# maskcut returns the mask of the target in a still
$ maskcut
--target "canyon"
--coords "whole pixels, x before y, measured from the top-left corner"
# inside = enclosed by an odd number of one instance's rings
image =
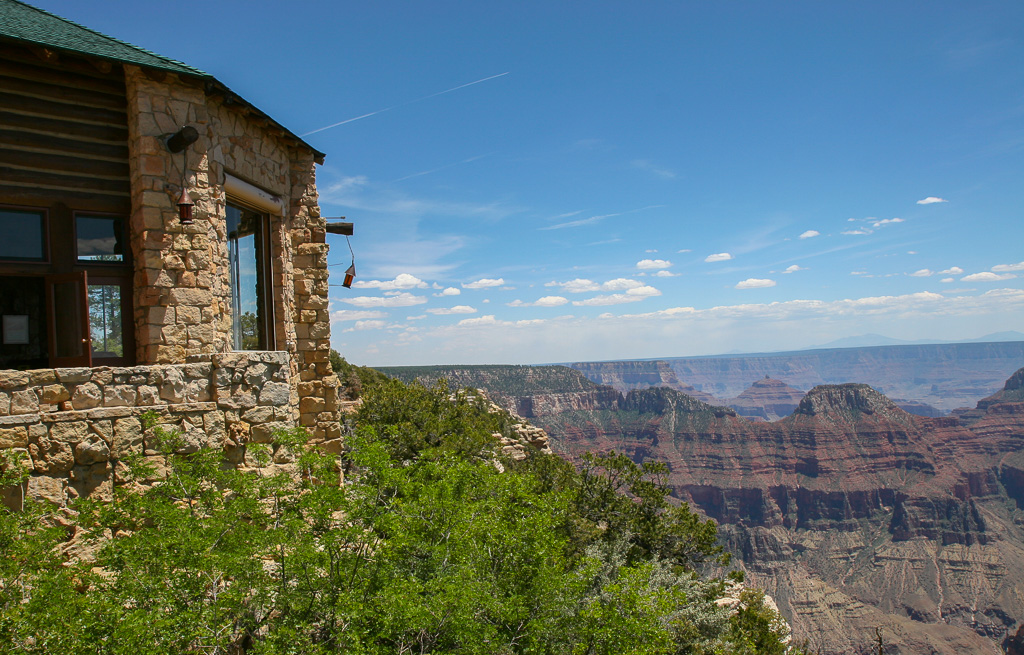
[[[572,460],[584,451],[618,450],[636,461],[666,461],[673,495],[719,523],[721,537],[750,582],[769,591],[793,626],[795,635],[816,653],[873,653],[876,628],[881,630],[888,653],[999,653],[1014,646],[1024,615],[1024,369],[1010,372],[999,389],[986,388],[985,397],[946,416],[915,416],[868,384],[849,382],[811,386],[786,416],[772,420],[794,399],[794,388],[755,369],[754,389],[723,393],[734,399],[755,399],[765,415],[747,418],[738,411],[668,387],[677,369],[659,362],[619,368],[618,383],[634,388],[623,390],[595,383],[573,368],[558,366],[455,366],[390,368],[384,372],[407,380],[447,378],[452,385],[481,388],[493,401],[548,432],[552,450]],[[945,387],[964,389],[979,382],[976,374],[969,383]]]

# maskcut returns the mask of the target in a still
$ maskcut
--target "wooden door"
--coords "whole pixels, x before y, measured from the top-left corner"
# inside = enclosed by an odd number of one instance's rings
[[[85,271],[46,276],[46,300],[48,327],[50,367],[88,367],[92,365],[87,290],[87,277]]]

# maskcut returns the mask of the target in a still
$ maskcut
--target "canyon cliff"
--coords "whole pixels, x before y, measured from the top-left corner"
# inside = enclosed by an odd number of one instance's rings
[[[480,387],[496,402],[548,431],[553,450],[571,458],[586,450],[615,449],[638,461],[666,461],[674,495],[720,523],[720,534],[754,585],[766,588],[792,623],[796,637],[823,653],[869,653],[878,626],[891,653],[999,653],[1002,642],[1010,644],[1024,619],[1024,387],[1024,368],[1011,376],[1001,390],[976,403],[975,409],[939,419],[912,415],[867,384],[817,385],[801,398],[793,412],[774,422],[753,422],[729,408],[707,403],[667,387],[622,391],[596,384],[565,367],[495,367],[388,369],[405,377],[447,377],[454,385]],[[771,383],[768,392],[785,390]]]

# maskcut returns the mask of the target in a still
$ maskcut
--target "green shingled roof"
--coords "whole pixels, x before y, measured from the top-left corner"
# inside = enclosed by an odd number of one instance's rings
[[[0,36],[18,40],[45,47],[74,52],[79,54],[197,76],[210,77],[207,73],[178,61],[162,56],[103,34],[17,0],[0,0]]]

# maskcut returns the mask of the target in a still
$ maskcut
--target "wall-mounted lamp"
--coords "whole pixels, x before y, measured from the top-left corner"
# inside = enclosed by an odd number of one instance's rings
[[[193,225],[193,210],[194,204],[186,190],[183,186],[181,195],[177,203],[179,214],[179,220],[181,225]]]
[[[181,152],[198,140],[199,136],[198,131],[193,127],[189,126],[185,126],[167,138],[166,145],[169,151],[173,153]]]
[[[177,204],[179,215],[179,221],[181,225],[193,225],[193,209],[194,205],[187,191],[187,148],[198,140],[199,134],[195,128],[190,126],[184,126],[166,139],[166,146],[171,153],[183,152],[182,175],[182,192]]]
[[[354,260],[345,273],[345,277],[342,285],[346,288],[351,288],[353,280],[356,275],[356,269],[355,271]]]

